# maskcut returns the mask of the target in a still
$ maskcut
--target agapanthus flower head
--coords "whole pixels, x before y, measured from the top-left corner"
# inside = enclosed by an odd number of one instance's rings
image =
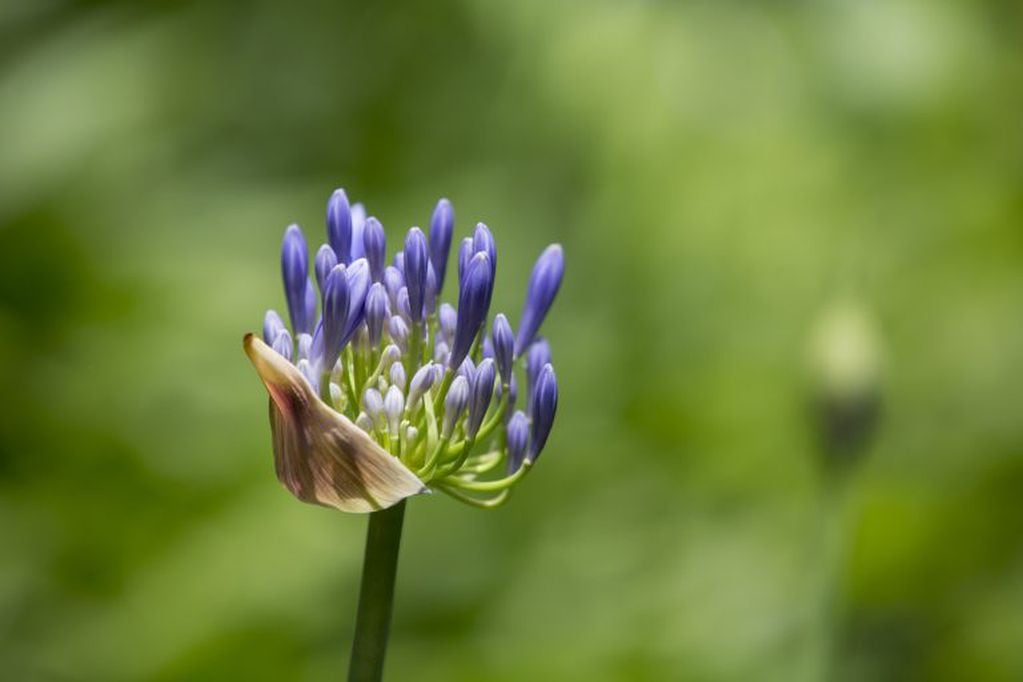
[[[505,315],[498,313],[487,326],[495,282],[497,250],[493,233],[481,222],[459,245],[457,307],[440,301],[454,229],[454,211],[449,200],[439,200],[430,219],[428,236],[417,228],[410,229],[388,266],[384,227],[338,189],[327,202],[326,241],[310,264],[306,238],[297,224],[286,228],[280,256],[290,326],[272,309],[263,318],[263,340],[247,335],[244,347],[270,394],[270,413],[276,471],[281,482],[301,500],[363,513],[384,508],[408,497],[434,488],[475,506],[499,505],[529,470],[548,441],[557,407],[558,392],[548,342],[536,336],[562,281],[563,259],[560,246],[548,247],[533,270],[517,338]],[[516,372],[524,372],[529,388],[524,411],[515,411]],[[487,474],[507,470],[503,478]]]

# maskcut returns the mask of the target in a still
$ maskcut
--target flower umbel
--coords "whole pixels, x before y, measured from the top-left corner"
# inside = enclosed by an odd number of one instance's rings
[[[287,227],[281,251],[282,272],[291,329],[273,309],[265,314],[262,341],[250,334],[245,337],[245,349],[270,394],[270,415],[277,477],[299,499],[352,512],[382,510],[410,496],[435,488],[473,506],[492,507],[505,502],[512,487],[531,470],[548,439],[556,412],[558,391],[548,341],[536,336],[561,284],[564,267],[561,246],[552,244],[540,255],[529,282],[518,336],[504,314],[490,315],[498,255],[493,234],[482,222],[459,244],[457,309],[440,301],[454,228],[454,210],[446,198],[439,201],[432,216],[428,235],[415,226],[409,230],[390,266],[386,266],[386,238],[381,224],[358,204],[350,205],[345,191],[338,189],[327,202],[327,240],[311,261],[304,233],[296,224]],[[522,372],[529,388],[524,411],[515,411],[516,372]]]

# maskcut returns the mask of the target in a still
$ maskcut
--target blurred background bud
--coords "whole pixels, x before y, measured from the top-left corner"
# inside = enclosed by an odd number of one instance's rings
[[[883,351],[875,322],[866,308],[853,302],[834,304],[824,311],[812,329],[808,354],[810,398],[814,427],[821,447],[829,464],[846,465],[857,460],[866,450],[878,424],[882,405]]]

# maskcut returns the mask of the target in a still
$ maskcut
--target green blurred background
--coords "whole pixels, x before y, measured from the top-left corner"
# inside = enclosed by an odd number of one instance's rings
[[[539,467],[505,508],[484,513],[438,495],[413,501],[408,514],[388,675],[391,680],[1021,680],[1023,671],[1023,12],[1018,3],[838,0],[819,2],[433,2],[395,6],[373,3],[5,1],[0,9],[0,617],[0,678],[12,680],[340,680],[347,660],[365,519],[296,503],[272,475],[265,393],[240,349],[243,332],[259,328],[265,307],[283,307],[277,250],[284,225],[297,220],[320,242],[326,197],[340,185],[382,220],[393,243],[410,224],[424,225],[439,195],[454,201],[459,236],[484,219],[497,235],[501,257],[495,304],[516,322],[531,262],[549,241],[566,246],[567,280],[544,331],[552,342],[562,395],[558,422]],[[819,436],[808,358],[816,324],[852,309],[875,335],[881,412],[872,438],[835,467]],[[857,346],[839,331],[827,343]]]

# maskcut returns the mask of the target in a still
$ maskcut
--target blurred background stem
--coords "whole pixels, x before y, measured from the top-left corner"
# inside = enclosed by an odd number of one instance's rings
[[[393,598],[405,506],[403,501],[392,507],[370,514],[364,556],[362,578],[349,673],[349,682],[370,682],[381,680],[393,607]]]
[[[805,679],[813,681],[833,680],[842,667],[838,660],[844,611],[843,598],[845,583],[845,565],[848,550],[850,522],[853,512],[853,482],[842,476],[827,476],[819,498],[819,530],[811,560],[817,566],[816,607],[811,620],[808,673]],[[845,472],[848,477],[852,472]]]

